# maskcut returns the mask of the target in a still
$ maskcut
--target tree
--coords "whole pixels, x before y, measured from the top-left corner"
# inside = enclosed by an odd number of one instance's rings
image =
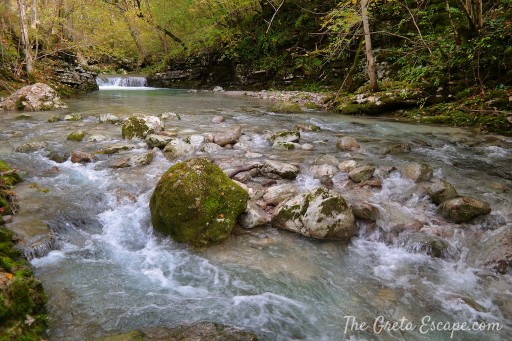
[[[19,11],[20,21],[21,36],[21,40],[24,50],[25,61],[26,69],[27,74],[31,74],[33,70],[33,60],[29,38],[28,26],[26,14],[26,4],[24,0],[17,0],[18,7]]]
[[[371,89],[375,92],[379,90],[377,80],[372,47],[371,37],[371,33],[369,25],[368,12],[368,0],[360,0],[361,14],[361,18],[363,25],[364,32],[365,38],[365,53],[367,61],[368,67],[368,73],[370,84]]]

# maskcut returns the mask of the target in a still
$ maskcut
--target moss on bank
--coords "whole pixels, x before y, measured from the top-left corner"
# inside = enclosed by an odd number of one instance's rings
[[[29,264],[15,245],[16,240],[12,232],[0,227],[0,340],[41,340],[44,336],[47,328],[46,299],[41,283],[34,277]],[[21,176],[13,169],[0,160],[0,226],[4,221],[2,215],[15,213],[15,208],[13,186],[22,181]]]

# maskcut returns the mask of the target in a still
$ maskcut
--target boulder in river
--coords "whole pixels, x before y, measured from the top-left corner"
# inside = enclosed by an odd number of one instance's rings
[[[269,178],[273,179],[277,179],[281,178],[286,179],[295,179],[300,172],[300,168],[294,165],[272,160],[266,160],[260,170],[263,175]]]
[[[324,176],[327,176],[332,177],[338,172],[338,168],[335,166],[327,164],[323,164],[325,165],[313,165],[311,168],[311,172],[314,178],[320,179]]]
[[[168,143],[172,141],[173,139],[172,137],[156,134],[149,134],[145,139],[146,143],[147,143],[149,148],[153,148],[156,147],[161,149],[165,147]]]
[[[239,224],[244,228],[249,229],[264,225],[270,222],[271,218],[270,215],[253,202],[249,202],[248,204],[246,213],[242,214],[238,219]]]
[[[356,203],[352,205],[352,211],[355,217],[359,219],[370,221],[376,221],[380,216],[380,212],[377,206],[367,203]]]
[[[276,207],[271,223],[273,227],[301,234],[305,236],[320,239],[346,239],[355,236],[357,232],[354,215],[343,197],[334,191],[322,188],[318,188],[311,191],[300,194],[282,203]]]
[[[28,153],[32,152],[49,148],[49,143],[47,142],[29,142],[15,148],[15,151],[21,153]]]
[[[229,236],[239,215],[245,212],[249,196],[247,192],[226,176],[222,170],[206,158],[193,158],[176,164],[163,174],[150,199],[151,220],[155,230],[170,236],[178,242],[183,242],[198,246],[202,246],[223,241]]]
[[[44,111],[63,108],[67,107],[54,90],[48,85],[41,83],[38,83],[26,86],[18,90],[8,97],[2,102],[0,104],[0,108],[12,111],[16,110],[23,111]]]
[[[407,178],[417,183],[422,182],[431,181],[433,174],[433,170],[431,166],[425,163],[420,163],[413,162],[406,164],[403,168],[401,172],[403,177]]]
[[[71,162],[74,163],[89,163],[93,161],[95,159],[94,158],[93,154],[81,151],[76,151],[71,154]]]
[[[194,151],[194,147],[190,144],[178,138],[174,138],[164,147],[163,152],[167,159],[172,160],[190,154]]]
[[[121,120],[122,119],[113,114],[109,113],[99,114],[99,123],[108,123],[115,124],[120,122]]]
[[[403,144],[399,144],[391,146],[385,149],[384,154],[394,154],[407,153],[411,152],[411,145],[407,143]]]
[[[466,197],[459,197],[451,199],[445,201],[440,205],[437,212],[447,220],[452,222],[459,223],[467,222],[474,218],[478,216],[490,214],[491,210],[490,206],[488,203],[481,201],[477,199]]]
[[[355,151],[360,149],[360,145],[359,144],[355,138],[348,136],[343,136],[336,144],[337,149],[343,151]]]
[[[213,142],[218,145],[222,147],[226,146],[227,145],[233,145],[237,142],[241,135],[241,128],[240,126],[236,127],[236,128],[228,130],[227,131],[222,133],[218,133],[213,136]]]
[[[273,186],[267,188],[263,196],[263,200],[268,204],[273,205],[277,205],[287,199],[297,194],[297,188],[292,184],[281,184]]]
[[[321,130],[322,129],[318,126],[313,124],[305,123],[300,123],[302,124],[298,124],[295,126],[295,130],[305,132],[317,132]]]
[[[423,253],[435,258],[447,258],[451,256],[454,252],[454,248],[445,240],[439,237],[418,232],[418,233],[405,234],[401,239],[401,246],[407,250],[411,252],[419,253]]]
[[[427,193],[431,199],[434,204],[438,205],[447,200],[454,198],[458,196],[457,192],[453,185],[441,179],[441,180],[434,183],[427,189]]]
[[[276,143],[299,143],[300,139],[300,132],[298,131],[281,131],[274,134],[270,137],[270,141],[275,144]]]
[[[364,166],[358,167],[349,172],[349,178],[353,181],[357,183],[359,183],[368,180],[372,177],[374,173],[376,168],[373,166],[368,165]]]
[[[67,140],[72,141],[74,141],[81,142],[84,138],[86,134],[84,131],[80,130],[70,133],[67,137]]]
[[[149,134],[157,134],[164,129],[164,125],[163,121],[159,118],[155,116],[150,116],[142,115],[136,116],[134,115],[125,120],[122,127],[122,136],[124,139],[141,138],[145,138]]]

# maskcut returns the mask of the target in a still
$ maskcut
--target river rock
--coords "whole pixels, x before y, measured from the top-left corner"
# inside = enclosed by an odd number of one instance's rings
[[[345,151],[355,151],[360,149],[360,146],[356,139],[352,137],[348,136],[343,136],[338,142],[337,140],[336,146],[338,150]]]
[[[81,114],[77,113],[72,113],[64,116],[63,119],[65,121],[79,121],[83,118]]]
[[[165,112],[160,115],[160,118],[164,120],[173,120],[177,121],[181,120],[181,116],[177,113],[173,112]]]
[[[174,240],[200,246],[219,242],[229,237],[238,216],[246,211],[248,197],[248,193],[226,176],[222,170],[206,158],[193,158],[186,161],[178,163],[172,167],[162,176],[153,193],[150,200],[151,221],[156,230],[166,235],[170,235]]]
[[[116,158],[118,159],[113,159],[108,161],[107,166],[109,168],[116,169],[127,168],[131,166],[130,162],[130,158]]]
[[[447,200],[454,198],[458,196],[457,192],[453,185],[441,179],[441,180],[434,183],[427,189],[427,193],[431,199],[434,204],[438,205]]]
[[[380,216],[380,212],[378,208],[374,205],[367,203],[362,202],[364,203],[356,203],[351,206],[353,214],[354,214],[355,218],[363,220],[371,221],[375,222],[374,221],[378,220]]]
[[[357,183],[359,183],[368,180],[372,177],[374,173],[376,168],[374,166],[366,165],[367,166],[363,166],[356,168],[349,172],[349,178],[353,181]]]
[[[273,160],[266,160],[260,170],[261,173],[265,176],[272,179],[277,179],[281,178],[286,179],[295,179],[300,172],[300,170],[297,166]]]
[[[385,149],[384,154],[392,154],[409,153],[411,150],[411,145],[409,144],[398,144],[388,147],[389,148]]]
[[[279,185],[272,186],[267,188],[263,196],[263,200],[268,204],[273,205],[277,205],[293,196],[297,195],[297,188],[292,184],[283,184]]]
[[[187,138],[186,141],[187,142],[191,145],[196,148],[200,146],[200,145],[206,141],[205,137],[201,135],[199,135],[195,134],[197,135],[192,135]]]
[[[298,124],[295,126],[295,130],[305,132],[317,132],[321,130],[322,129],[318,126],[313,124],[305,123],[300,123],[302,124]]]
[[[92,135],[87,138],[87,142],[102,142],[107,140],[107,137],[103,135],[95,134],[96,135]]]
[[[53,123],[58,122],[62,120],[60,116],[58,115],[54,115],[49,118],[48,118],[47,122],[49,123]]]
[[[17,110],[22,111],[45,111],[63,108],[67,108],[66,104],[62,101],[55,91],[48,85],[41,83],[38,83],[26,86],[18,90],[8,97],[2,102],[0,104],[0,108],[11,111]]]
[[[194,147],[188,143],[182,140],[177,138],[173,138],[165,147],[163,150],[163,152],[167,159],[172,160],[190,154],[194,151]]]
[[[414,163],[409,163],[404,166],[401,172],[402,176],[411,180],[417,183],[422,182],[431,181],[433,174],[433,170],[431,166],[425,163],[418,163],[412,162]]]
[[[212,118],[211,122],[217,124],[219,124],[225,122],[225,118],[222,116],[216,116]]]
[[[320,179],[320,178],[324,176],[333,177],[338,171],[337,167],[327,164],[323,164],[325,165],[315,165],[311,167],[311,172],[314,178]]]
[[[121,119],[115,115],[110,113],[99,114],[99,123],[109,123],[113,124],[120,123]]]
[[[494,231],[488,236],[487,236],[478,244],[481,251],[475,254],[479,264],[489,268],[493,269],[502,274],[505,274],[510,272],[512,265],[512,226],[505,226],[498,230]]]
[[[300,132],[296,131],[282,131],[274,134],[270,137],[270,141],[275,144],[276,143],[299,143],[300,139]]]
[[[174,139],[172,137],[156,134],[150,134],[146,136],[145,141],[151,149],[156,147],[161,149],[165,148],[166,145]]]
[[[290,150],[301,149],[301,145],[297,143],[285,142],[277,142],[272,145],[273,150],[274,149],[285,150]]]
[[[294,197],[282,203],[276,207],[274,215],[271,222],[273,227],[301,234],[305,236],[320,239],[345,239],[350,238],[356,235],[357,231],[354,217],[351,210],[346,203],[344,198],[334,191],[322,188],[318,188]]]
[[[262,226],[270,222],[271,218],[270,215],[253,202],[249,202],[247,208],[246,213],[242,214],[238,219],[239,224],[244,228],[249,229],[256,228],[254,227]]]
[[[71,154],[71,162],[74,163],[89,163],[93,161],[95,159],[94,158],[93,154],[81,151],[76,151]]]
[[[67,137],[67,140],[72,141],[74,141],[81,142],[84,138],[86,134],[84,131],[81,130],[70,133]]]
[[[136,147],[132,145],[122,144],[116,144],[102,149],[97,152],[97,154],[110,155],[116,154],[125,151],[131,150],[135,148]]]
[[[326,164],[334,166],[337,166],[340,162],[335,156],[327,154],[322,154],[324,155],[320,155],[314,162],[314,165],[322,165]]]
[[[313,144],[307,143],[303,143],[305,144],[300,145],[300,149],[306,151],[311,151],[315,150],[315,148]]]
[[[238,328],[211,322],[198,322],[191,325],[181,325],[171,329],[159,327],[154,327],[141,331],[137,330],[121,334],[114,334],[97,340],[100,341],[187,341],[258,341],[257,335],[251,332],[242,330]]]
[[[150,152],[139,155],[137,155],[130,157],[130,162],[131,166],[137,167],[138,166],[145,166],[150,164],[153,160],[155,155],[155,151],[150,151]]]
[[[227,132],[214,134],[213,137],[213,142],[218,145],[222,147],[223,147],[229,144],[233,145],[237,142],[241,135],[241,128],[242,127],[238,126],[236,128],[228,130]]]
[[[467,222],[474,218],[478,216],[490,214],[491,210],[490,206],[488,203],[481,201],[477,199],[466,197],[459,197],[444,201],[438,208],[438,213],[442,216],[447,220],[452,222],[459,223]]]
[[[201,150],[199,151],[209,154],[216,154],[223,151],[223,148],[220,146],[214,143],[207,143],[199,149]]]
[[[331,177],[327,175],[324,175],[319,178],[321,184],[325,187],[329,189],[333,188],[334,187],[334,183]]]
[[[40,150],[49,148],[49,146],[48,142],[29,142],[15,148],[15,151],[21,153],[28,153]]]
[[[353,170],[357,167],[357,162],[354,160],[346,160],[348,161],[344,161],[338,164],[338,169],[343,172],[346,173],[348,173]]]
[[[52,150],[54,151],[50,151],[46,156],[48,159],[53,161],[57,163],[63,163],[70,157],[70,153],[69,153],[65,151],[60,151]]]
[[[415,233],[407,234],[402,236],[400,246],[411,252],[427,254],[428,255],[435,258],[447,258],[451,256],[454,252],[452,248],[448,242],[442,238],[417,232],[419,233]]]
[[[140,138],[144,138],[150,134],[157,134],[164,129],[164,124],[161,119],[155,116],[149,116],[141,115],[139,116],[131,116],[124,121],[122,128],[122,137],[125,139]]]

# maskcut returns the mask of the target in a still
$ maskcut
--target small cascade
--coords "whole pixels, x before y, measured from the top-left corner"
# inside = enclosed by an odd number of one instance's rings
[[[146,77],[140,76],[103,76],[95,79],[100,89],[101,90],[108,89],[131,88],[143,88],[147,87],[147,81]]]

